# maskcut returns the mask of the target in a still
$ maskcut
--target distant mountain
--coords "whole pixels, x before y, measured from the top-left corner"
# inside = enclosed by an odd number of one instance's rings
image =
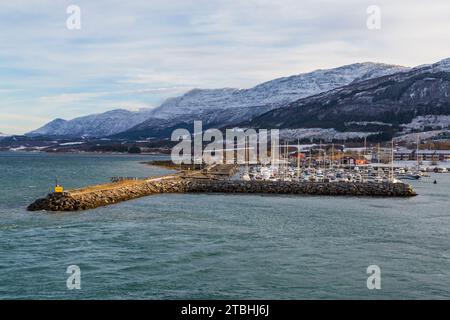
[[[33,131],[27,133],[25,134],[29,136],[46,135],[56,135],[60,132],[64,132],[64,126],[68,121],[58,118],[54,120],[53,120],[42,127],[39,128]]]
[[[398,132],[409,132],[418,127],[418,123],[427,123],[430,129],[450,129],[449,117],[450,113],[450,58],[434,64],[418,67],[408,71],[358,82],[310,97],[300,99],[285,106],[265,113],[241,125],[258,128],[272,128],[289,129],[290,136],[295,137],[295,130],[300,138],[307,128],[316,130],[316,137],[320,136],[319,128],[325,130],[329,136],[329,129],[333,129],[345,139],[345,133],[361,133],[361,135],[376,135],[380,138],[388,139]],[[421,130],[426,129],[426,125],[422,125]]]
[[[202,120],[206,127],[229,125],[249,120],[268,111],[282,106],[299,99],[344,86],[355,82],[409,70],[405,67],[376,63],[367,62],[348,65],[333,69],[315,71],[308,73],[277,79],[258,85],[250,89],[194,89],[181,96],[168,99],[159,107],[153,110],[150,118],[117,136],[138,139],[138,138],[167,136],[171,131],[173,127],[179,127],[197,120]]]
[[[437,63],[419,66],[411,69],[399,66],[371,63],[359,63],[328,70],[322,70],[269,81],[248,89],[194,89],[181,96],[168,99],[157,109],[146,109],[135,112],[119,109],[69,120],[56,119],[42,127],[27,134],[28,136],[101,137],[108,137],[125,139],[168,138],[175,128],[191,128],[193,120],[202,120],[205,128],[212,127],[224,128],[236,126],[260,128],[280,128],[282,137],[293,139],[301,138],[330,140],[357,139],[365,136],[377,140],[387,140],[398,134],[406,135],[416,131],[435,131],[450,130],[450,58]]]
[[[158,118],[168,119],[191,114],[196,115],[233,108],[255,108],[263,106],[273,108],[306,97],[347,85],[357,80],[364,80],[408,70],[406,67],[367,62],[348,65],[333,69],[321,70],[277,79],[260,84],[250,89],[210,89],[206,90],[196,89],[190,91],[182,96],[168,99],[159,107],[154,110],[152,115]]]
[[[222,126],[249,120],[256,116],[299,99],[343,86],[358,80],[363,80],[388,74],[406,71],[405,67],[368,62],[349,65],[333,69],[323,70],[277,79],[258,85],[250,89],[194,89],[181,96],[168,99],[157,109],[135,112],[119,109],[100,114],[89,115],[71,120],[56,119],[42,127],[26,134],[28,136],[80,136],[101,137],[119,134],[124,137],[142,138],[165,135],[175,126],[179,126],[197,120],[202,120],[206,126]]]
[[[97,137],[102,137],[116,134],[117,133],[122,132],[138,124],[149,117],[151,113],[152,109],[142,109],[138,111],[130,111],[121,109],[114,110],[99,114],[95,114],[81,117],[71,120],[55,119],[42,127],[26,134],[28,136],[65,136],[78,137],[82,136]]]

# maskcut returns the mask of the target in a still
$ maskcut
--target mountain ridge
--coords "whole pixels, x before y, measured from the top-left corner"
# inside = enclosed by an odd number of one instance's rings
[[[235,89],[231,88],[213,89],[194,89],[181,96],[167,99],[160,107],[154,109],[152,117],[123,133],[116,135],[120,137],[131,137],[136,139],[167,134],[167,128],[176,124],[182,126],[195,120],[202,120],[205,128],[215,126],[219,127],[252,119],[254,117],[298,99],[340,87],[353,82],[358,78],[368,78],[406,71],[410,68],[378,63],[356,63],[332,69],[322,69],[302,74],[279,78],[264,82],[248,89]]]
[[[71,120],[66,120],[58,118],[35,130],[26,133],[27,136],[42,136],[46,135],[51,136],[90,136],[99,137],[111,135],[125,130],[141,122],[150,113],[152,109],[140,109],[137,111],[131,111],[124,109],[114,109],[106,112],[78,117]]]
[[[168,137],[173,129],[180,127],[187,127],[195,120],[202,120],[205,127],[224,127],[232,125],[254,125],[266,117],[275,117],[262,121],[266,127],[279,127],[285,124],[276,117],[278,110],[288,109],[305,101],[309,104],[317,103],[322,111],[324,106],[339,102],[332,99],[342,99],[352,94],[351,88],[364,91],[365,86],[388,81],[386,85],[399,90],[398,83],[406,76],[419,75],[428,72],[432,76],[440,72],[450,72],[450,58],[432,64],[409,68],[396,65],[368,62],[356,63],[331,69],[322,69],[267,81],[247,89],[224,88],[218,89],[205,89],[195,88],[180,96],[169,98],[158,107],[143,111],[134,121],[129,121],[130,110],[115,109],[105,113],[76,118],[71,120],[55,119],[39,129],[32,131],[27,135],[64,135],[68,133],[72,135],[139,139]],[[357,117],[353,114],[346,123],[353,123],[350,127],[340,122],[335,127],[340,130],[361,129],[355,123],[364,122],[383,122],[381,117],[375,120],[371,118]],[[361,103],[352,111],[365,113],[367,105]],[[318,127],[331,128],[333,122],[316,123]],[[382,128],[372,123],[362,128]],[[375,103],[378,97],[374,100],[366,97],[368,103]],[[320,117],[316,120],[326,121],[326,117]],[[327,97],[331,98],[329,102],[321,101]],[[426,103],[426,94],[420,103]],[[301,129],[291,125],[285,128]],[[311,128],[311,122],[305,128]],[[424,81],[432,81],[429,79],[420,79]],[[424,90],[432,90],[428,87]]]
[[[398,73],[355,83],[313,96],[297,100],[284,107],[269,111],[248,122],[241,123],[242,126],[286,129],[297,130],[308,128],[313,129],[336,129],[340,132],[363,132],[372,131],[372,135],[377,135],[386,139],[392,138],[394,134],[401,132],[419,117],[434,116],[444,116],[439,127],[446,129],[450,129],[450,124],[445,116],[450,115],[450,59],[444,61],[412,69],[406,72]]]

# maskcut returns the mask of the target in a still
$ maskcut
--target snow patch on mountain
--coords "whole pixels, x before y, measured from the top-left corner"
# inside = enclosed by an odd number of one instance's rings
[[[410,123],[401,125],[404,129],[405,132],[410,132],[414,130],[418,130],[422,131],[426,128],[436,129],[440,130],[441,129],[450,129],[450,115],[426,115],[424,116],[419,116],[414,118]]]
[[[64,126],[67,122],[67,121],[63,119],[58,118],[37,129],[28,133],[26,133],[26,135],[31,136],[43,135],[52,134],[57,134],[54,132],[60,132]]]
[[[408,68],[403,67],[377,63],[366,62],[353,64],[333,69],[319,70],[307,73],[277,79],[263,83],[249,89],[236,89],[232,88],[214,89],[194,89],[179,97],[170,98],[152,112],[152,117],[168,119],[180,116],[196,115],[199,119],[202,115],[208,115],[212,111],[216,111],[233,109],[232,113],[249,113],[245,111],[239,111],[235,109],[265,107],[264,111],[279,107],[293,101],[341,87],[360,80],[365,80],[408,70]],[[218,120],[226,121],[226,117]],[[255,115],[259,114],[256,109]]]
[[[345,126],[349,126],[353,125],[362,126],[374,125],[383,126],[392,126],[392,124],[379,121],[351,121],[349,122],[344,122]]]
[[[297,129],[280,129],[280,138],[291,141],[299,139],[322,139],[325,141],[332,141],[333,139],[338,140],[359,139],[380,133],[378,132],[340,132],[334,129],[330,128],[326,129],[322,128],[301,128]]]
[[[391,75],[396,73],[405,72],[410,70],[410,68],[402,66],[396,65],[392,65],[377,63],[366,62],[366,63],[361,64],[366,67],[366,71],[364,72],[362,76],[357,77],[351,82],[354,83],[372,79],[385,76]]]
[[[450,58],[447,58],[432,64],[428,64],[420,65],[416,67],[412,68],[412,70],[427,70],[427,69],[432,72],[449,72],[450,70]]]
[[[426,140],[436,138],[443,134],[449,134],[450,132],[449,130],[430,130],[432,131],[421,132],[419,135],[420,140]],[[402,135],[401,135],[394,138],[394,142],[399,143],[416,143],[417,139],[417,133],[410,133]]]

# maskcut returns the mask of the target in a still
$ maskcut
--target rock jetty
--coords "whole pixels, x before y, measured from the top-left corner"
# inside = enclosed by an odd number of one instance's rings
[[[49,193],[46,198],[39,199],[28,206],[27,210],[32,211],[46,210],[47,211],[74,211],[91,209],[137,198],[154,194],[165,193],[182,193],[186,192],[186,188],[188,181],[177,177],[170,178],[156,179],[130,182],[126,181],[120,183],[104,185],[104,187],[100,186],[93,186],[82,189],[60,193]]]
[[[224,193],[285,194],[343,196],[403,197],[411,197],[417,195],[410,185],[402,183],[376,183],[372,182],[336,183],[298,182],[270,181],[211,180],[203,179],[183,178],[179,176],[168,176],[166,177],[135,181],[127,181],[105,185],[94,186],[62,193],[49,193],[46,198],[38,199],[26,208],[30,211],[44,210],[49,211],[72,211],[85,210],[159,193]]]
[[[353,183],[343,182],[324,183],[316,182],[298,182],[276,181],[243,181],[223,180],[219,181],[203,180],[198,180],[188,185],[188,192],[209,193],[256,193],[289,194],[319,195],[338,196],[358,196],[403,197],[411,197],[417,195],[410,185],[402,183],[386,183],[364,182],[351,182]]]

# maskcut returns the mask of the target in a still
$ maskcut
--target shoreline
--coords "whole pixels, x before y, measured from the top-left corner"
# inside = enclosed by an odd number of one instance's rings
[[[66,154],[75,155],[106,155],[135,156],[147,156],[151,155],[156,156],[167,156],[171,154],[163,153],[143,153],[145,152],[137,153],[132,153],[110,152],[102,152],[88,151],[84,152],[84,151],[79,152],[81,151],[74,152],[76,151],[53,152],[37,150],[0,150],[0,154],[3,153],[29,153],[31,154],[36,153],[43,154],[62,155]]]
[[[80,151],[75,151],[53,152],[37,150],[0,150],[0,154],[3,153],[10,153],[12,154],[17,153],[34,154],[32,153],[41,154],[62,155],[66,154],[73,155],[106,155],[129,156],[156,156],[169,157],[171,153],[155,152],[130,153],[110,152]],[[402,161],[394,161],[394,167],[399,168],[410,168],[416,166],[416,161],[404,160]],[[431,161],[423,161],[423,166],[432,167],[441,167],[450,168],[450,161],[440,161],[436,164],[432,164]],[[145,161],[139,162],[142,164],[151,165],[163,168],[172,169],[179,169],[179,165],[171,165],[167,166],[156,164],[151,164],[152,161]],[[388,164],[381,165],[376,163],[370,163],[367,165],[358,165],[359,167],[370,166],[382,166],[387,167],[390,165]],[[160,161],[166,161],[165,159]]]

